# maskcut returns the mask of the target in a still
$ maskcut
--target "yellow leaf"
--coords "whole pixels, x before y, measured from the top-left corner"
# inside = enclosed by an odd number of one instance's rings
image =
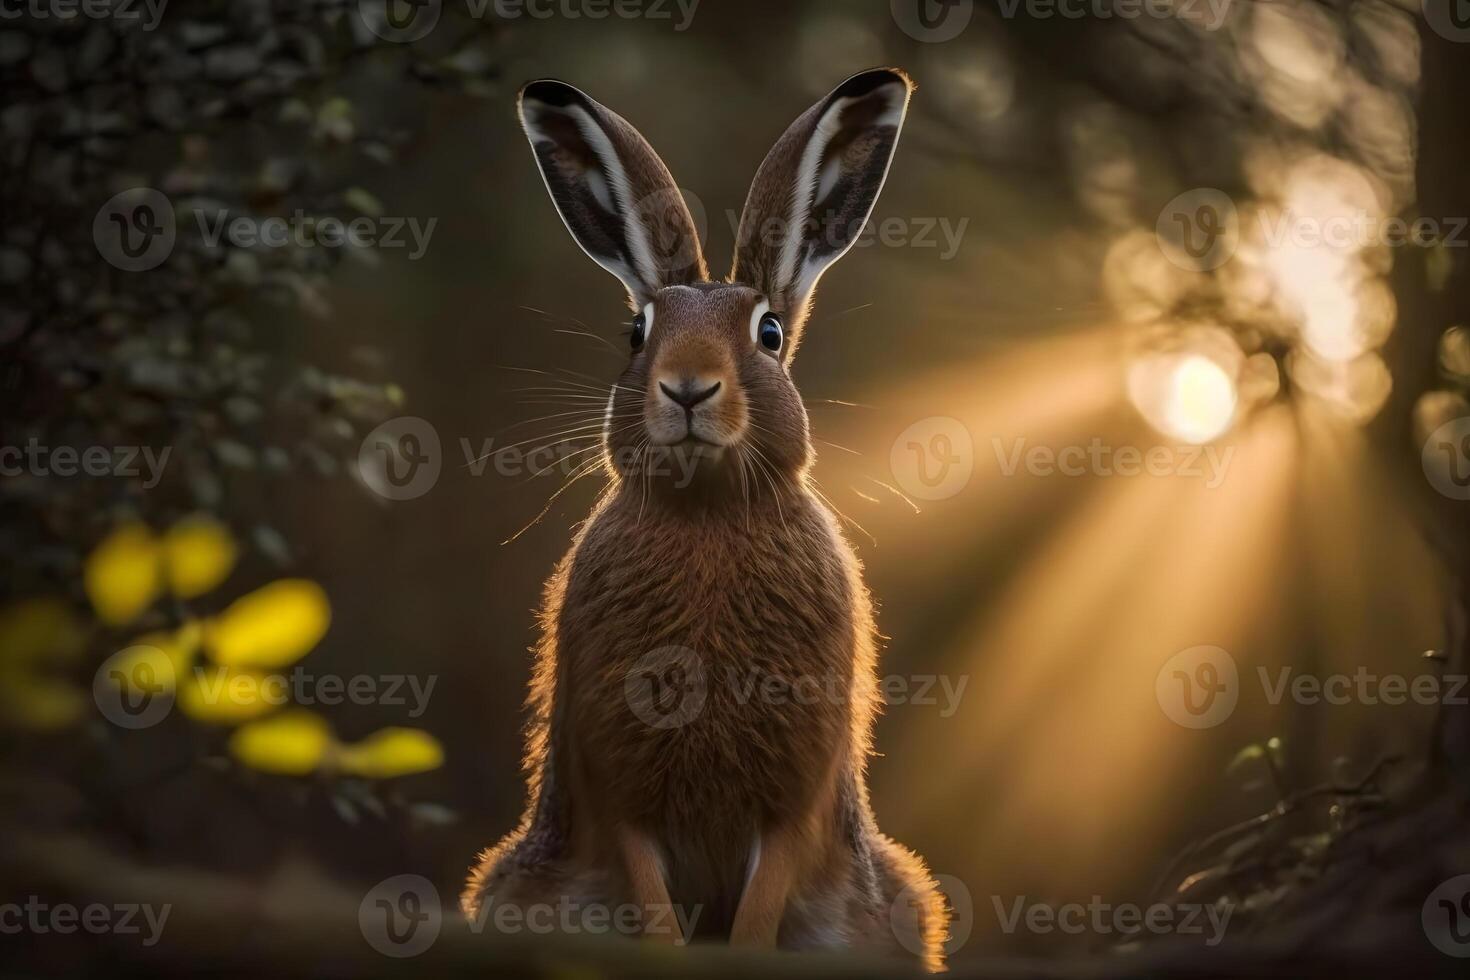
[[[157,596],[160,588],[160,551],[152,532],[141,523],[130,523],[117,528],[96,547],[86,560],[84,571],[84,588],[97,614],[108,625],[125,625],[147,609]]]
[[[196,598],[218,587],[231,572],[237,557],[237,548],[229,531],[223,524],[204,514],[182,519],[172,526],[164,537],[163,545],[169,586],[175,595],[184,599]]]
[[[206,640],[216,661],[223,666],[274,669],[290,665],[310,651],[322,638],[330,624],[330,606],[324,591],[312,581],[285,578],[246,595],[230,605],[206,630]]]
[[[306,775],[318,767],[332,745],[331,733],[325,721],[313,713],[302,709],[292,709],[269,718],[244,724],[231,735],[228,746],[230,752],[240,763],[259,771],[290,775]]]
[[[0,712],[6,722],[13,726],[36,731],[53,731],[66,727],[81,717],[88,702],[84,692],[64,682],[20,674],[9,674],[0,679]]]
[[[258,718],[289,702],[289,688],[284,677],[277,675],[266,675],[250,671],[200,667],[181,682],[177,702],[181,711],[193,720],[214,724],[237,724]]]
[[[443,750],[441,744],[432,735],[419,729],[403,728],[387,728],[374,733],[359,743],[341,746],[337,758],[337,765],[344,772],[368,778],[389,778],[433,770],[443,764]]]
[[[192,657],[192,651],[178,642],[175,635],[167,632],[158,632],[145,635],[110,659],[105,666],[108,677],[114,685],[124,690],[134,687],[152,693],[165,693],[174,691],[187,670]]]
[[[199,619],[189,619],[179,626],[172,639],[185,651],[191,659],[202,644],[204,635],[204,625]]]
[[[0,610],[0,663],[8,667],[31,665],[43,660],[68,658],[81,648],[82,630],[65,602],[52,598],[37,598],[11,603]]]
[[[1227,774],[1232,774],[1249,764],[1265,758],[1266,751],[1260,744],[1256,743],[1245,746],[1239,751],[1228,765],[1226,770]]]

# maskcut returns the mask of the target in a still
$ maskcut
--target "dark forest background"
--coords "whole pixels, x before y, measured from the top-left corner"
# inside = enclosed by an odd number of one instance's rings
[[[180,717],[130,732],[83,708],[53,726],[12,707],[0,790],[9,892],[178,896],[181,943],[153,958],[103,945],[119,964],[308,962],[327,972],[391,969],[336,926],[385,877],[423,874],[450,906],[475,853],[514,826],[523,804],[519,738],[540,587],[597,493],[598,477],[578,481],[546,507],[570,468],[535,478],[467,465],[467,456],[556,431],[530,387],[546,380],[608,385],[625,356],[621,287],[577,250],[549,204],[513,112],[517,87],[545,75],[577,84],[642,130],[704,216],[711,270],[728,269],[734,218],[757,164],[788,122],[850,73],[882,63],[907,68],[920,87],[874,222],[897,219],[902,234],[855,249],[826,276],[794,371],[820,442],[816,479],[849,521],[888,638],[881,673],[933,686],[937,704],[891,704],[878,723],[870,780],[880,825],[962,886],[972,913],[953,961],[981,969],[996,956],[1071,957],[1114,945],[1118,936],[1005,933],[991,904],[1195,899],[1241,906],[1237,976],[1283,947],[1420,964],[1426,973],[1451,962],[1423,944],[1417,909],[1434,884],[1470,868],[1459,822],[1470,737],[1464,707],[1270,704],[1255,673],[1464,673],[1465,509],[1426,481],[1420,449],[1438,425],[1465,414],[1466,365],[1467,241],[1373,251],[1360,274],[1392,291],[1394,315],[1353,365],[1303,365],[1300,312],[1272,304],[1282,278],[1235,279],[1231,271],[1184,272],[1152,251],[1161,211],[1192,187],[1225,190],[1244,214],[1288,185],[1299,159],[1334,160],[1323,184],[1371,191],[1384,215],[1470,216],[1463,103],[1470,90],[1470,47],[1437,33],[1415,3],[1243,0],[1164,18],[1028,16],[981,2],[953,40],[923,41],[885,3],[701,1],[684,30],[680,18],[472,18],[453,3],[428,39],[395,45],[353,25],[357,4],[175,3],[150,33],[104,21],[0,24],[4,90],[4,445],[174,445],[174,466],[157,489],[113,479],[3,478],[7,598],[61,597],[83,638],[44,672],[85,692],[100,664],[144,630],[171,630],[283,576],[317,583],[330,601],[331,626],[301,663],[319,675],[410,675],[436,683],[421,717],[389,703],[320,709],[343,746],[401,726],[423,732],[443,754],[421,772],[258,772],[230,749],[234,727]],[[1240,403],[1215,448],[1234,451],[1226,477],[1005,474],[998,446],[1173,445],[1129,388],[1129,373],[1209,323],[1276,380]],[[362,214],[436,222],[426,248],[237,256],[184,243],[156,271],[120,272],[95,251],[92,219],[112,194],[137,185],[240,213]],[[239,549],[232,572],[205,596],[163,601],[134,624],[99,624],[85,583],[90,555],[119,526],[139,520],[158,531],[209,513]],[[1189,731],[1160,711],[1154,681],[1171,655],[1201,645],[1228,649],[1243,676],[1240,704],[1219,726]],[[421,496],[386,501],[358,469],[363,441],[387,418],[426,419],[440,441],[441,475]],[[914,501],[893,447],[932,418],[956,419],[970,437],[972,476],[952,497]],[[1384,867],[1350,860],[1351,915],[1384,901],[1380,933],[1313,893],[1361,833],[1374,852],[1415,844],[1415,876],[1390,888]],[[94,946],[33,938],[33,964],[91,965]],[[1273,812],[1233,851],[1180,851],[1218,831]],[[505,964],[572,970],[538,946],[511,944]],[[441,967],[475,969],[477,953],[457,935]],[[633,967],[593,946],[585,959],[615,973]],[[1218,872],[1197,895],[1176,890],[1192,871]]]

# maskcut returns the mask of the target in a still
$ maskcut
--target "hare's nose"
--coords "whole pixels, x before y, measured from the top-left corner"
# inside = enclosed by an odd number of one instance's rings
[[[667,398],[688,411],[692,410],[697,405],[713,397],[721,389],[721,382],[716,381],[705,388],[699,379],[685,378],[679,381],[677,387],[673,386],[663,381],[659,381],[659,388]]]

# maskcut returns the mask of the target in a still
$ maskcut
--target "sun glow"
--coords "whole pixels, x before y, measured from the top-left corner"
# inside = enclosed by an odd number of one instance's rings
[[[1194,355],[1183,358],[1176,366],[1169,377],[1169,392],[1164,411],[1163,427],[1177,437],[1193,443],[1207,442],[1221,435],[1229,426],[1234,416],[1236,401],[1235,385],[1217,363],[1203,356]]]
[[[1218,438],[1230,428],[1236,417],[1239,398],[1234,378],[1216,359],[1194,351],[1155,355],[1136,364],[1131,371],[1129,382],[1130,395],[1135,405],[1154,428],[1169,437],[1193,444],[1205,444]]]

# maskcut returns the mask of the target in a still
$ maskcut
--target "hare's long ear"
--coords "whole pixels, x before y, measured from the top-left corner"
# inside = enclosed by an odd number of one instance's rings
[[[561,217],[580,247],[597,263],[621,279],[637,309],[651,300],[654,292],[665,286],[706,280],[707,272],[693,219],[667,168],[640,133],[629,123],[572,86],[552,79],[530,82],[521,91],[517,109],[545,184]]]
[[[874,69],[853,76],[795,120],[770,151],[756,174],[740,221],[732,279],[759,288],[771,299],[772,309],[786,316],[788,334],[800,327],[817,281],[826,269],[850,249],[864,227],[886,178],[913,87],[907,75],[899,69]]]

